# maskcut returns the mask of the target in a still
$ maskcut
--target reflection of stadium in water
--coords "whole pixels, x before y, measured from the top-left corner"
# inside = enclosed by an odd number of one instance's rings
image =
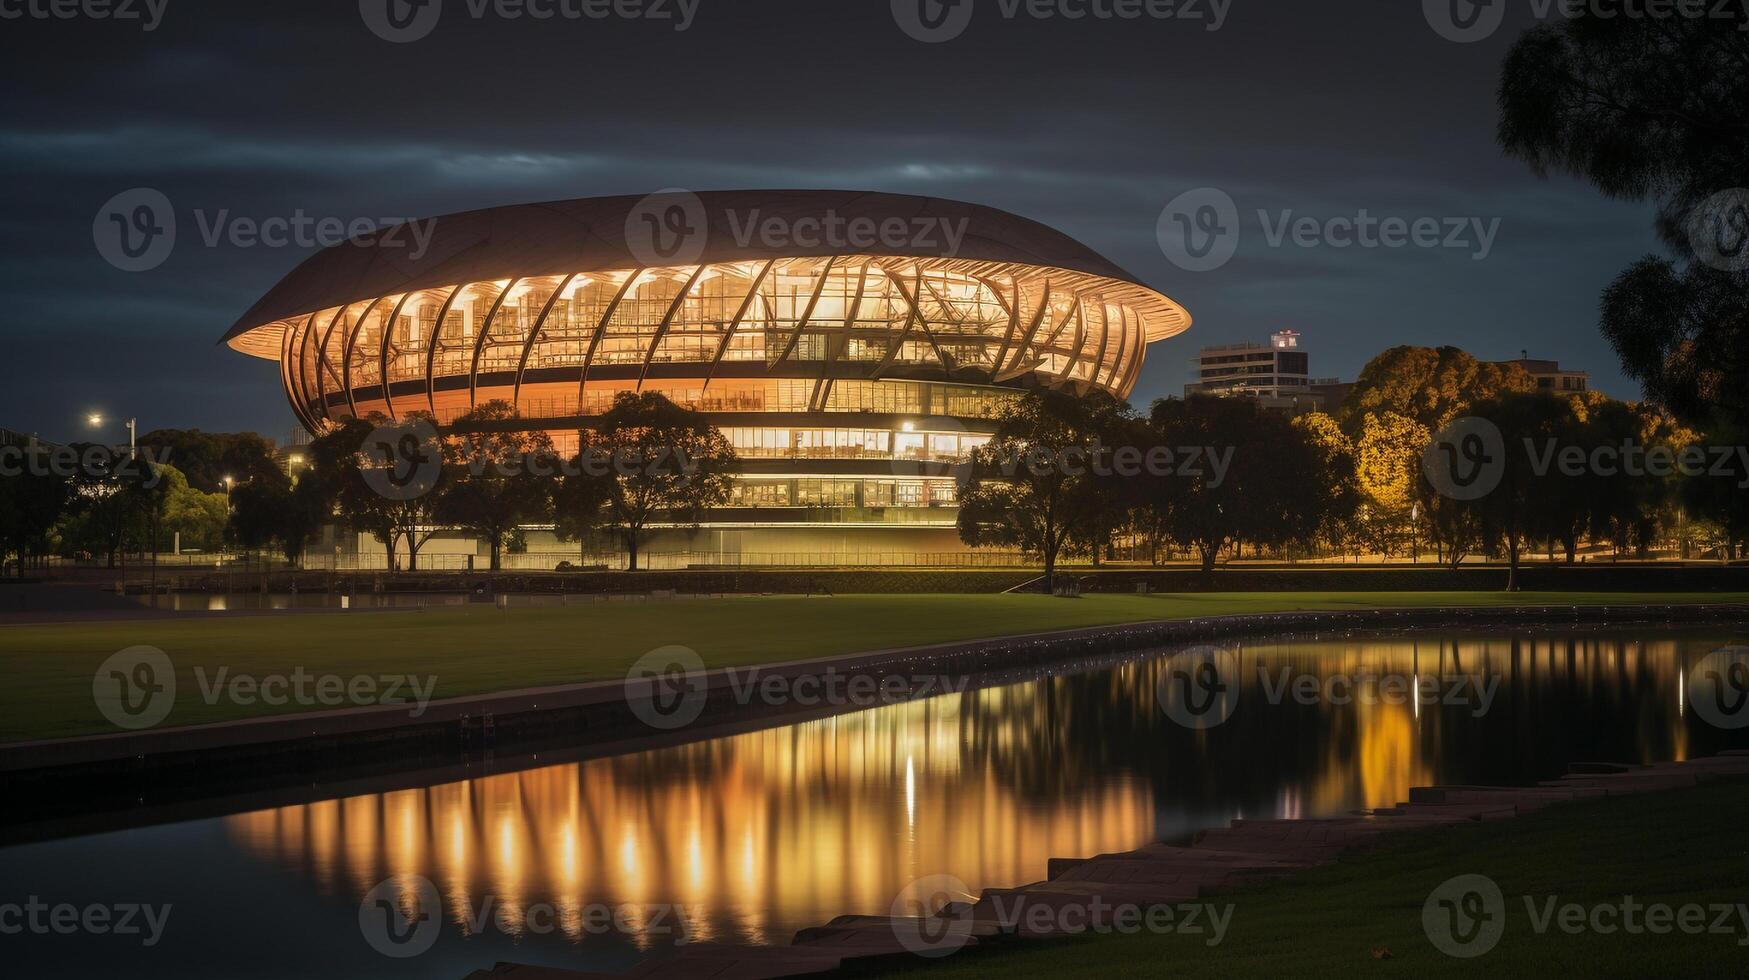
[[[797,929],[845,912],[884,913],[907,881],[926,874],[953,874],[974,890],[1041,879],[1048,858],[1119,850],[1244,816],[1310,816],[1402,801],[1411,786],[1437,782],[1522,782],[1557,774],[1573,760],[1680,758],[1724,748],[1724,735],[1684,716],[1682,672],[1723,640],[1672,632],[1653,643],[1600,633],[1555,638],[1351,640],[1237,646],[1244,689],[1231,721],[1203,733],[1167,720],[1154,699],[1165,661],[1159,657],[1085,675],[1047,678],[665,749],[425,788],[257,812],[229,819],[230,833],[254,855],[312,880],[321,892],[352,902],[388,875],[425,874],[443,891],[454,929],[465,931],[456,897],[492,898],[513,913],[531,903],[551,903],[568,938],[585,942],[576,912],[587,904],[678,904],[698,910],[693,939],[783,942]],[[1464,703],[1270,703],[1260,671],[1276,684],[1287,676],[1401,676],[1411,680],[1476,673],[1499,683],[1484,713],[1473,689],[1439,688]]]

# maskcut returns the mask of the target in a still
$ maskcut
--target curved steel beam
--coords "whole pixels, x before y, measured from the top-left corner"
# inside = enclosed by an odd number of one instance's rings
[[[1113,363],[1106,373],[1105,387],[1114,389],[1119,371],[1124,367],[1124,359],[1128,349],[1129,331],[1129,309],[1120,303],[1119,308],[1120,314],[1119,331],[1119,345],[1114,357]]]
[[[580,375],[578,393],[578,416],[585,415],[583,398],[586,390],[589,370],[596,350],[609,324],[626,296],[646,270],[640,266],[629,274],[606,309],[587,347]]]
[[[339,307],[324,333],[318,353],[317,372],[317,397],[318,405],[324,417],[331,420],[332,416],[327,404],[325,387],[323,379],[325,372],[332,373],[328,368],[326,355],[332,340],[335,328],[352,304],[346,304]]]
[[[657,348],[669,329],[673,319],[680,311],[686,300],[708,266],[700,263],[695,269],[675,298],[657,329],[645,354],[636,390],[641,392]]]
[[[768,368],[768,373],[789,358],[811,318],[822,296],[833,265],[839,257],[835,255],[828,258],[825,266],[820,270],[819,279],[807,305],[798,320],[795,329],[776,360],[771,362]]]
[[[402,296],[390,313],[382,331],[382,341],[379,346],[379,376],[383,392],[385,406],[390,419],[394,420],[396,416],[389,380],[389,366],[391,343],[395,326],[406,304],[420,290],[412,290]]]
[[[288,320],[282,331],[280,368],[282,387],[286,393],[300,424],[313,435],[314,429],[311,420],[305,412],[301,395],[294,391],[292,370],[294,366],[291,354],[301,332],[295,328],[296,320]]]
[[[434,320],[432,336],[429,338],[425,374],[425,383],[429,412],[436,418],[434,378],[435,361],[446,318],[454,303],[465,290],[474,284],[465,282],[458,285],[445,300]]]
[[[518,363],[513,390],[513,410],[520,412],[520,392],[529,359],[541,336],[547,321],[556,304],[570,285],[581,273],[571,273],[559,284],[544,306],[530,333]]]
[[[358,411],[353,394],[351,374],[352,358],[357,339],[370,314],[385,297],[378,296],[368,304],[349,333],[343,347],[342,382],[351,416],[357,419]]]
[[[911,317],[907,325],[913,324],[922,331],[938,359],[944,374],[951,374],[952,367],[930,328],[915,294],[907,292],[901,276],[892,274],[898,270],[882,267],[911,310]],[[919,285],[923,285],[923,265],[919,262],[915,279]],[[886,362],[889,363],[903,340],[902,334],[899,342],[889,352]]]
[[[491,330],[510,293],[526,277],[518,277],[513,279],[501,290],[487,316],[474,349],[469,375],[469,400],[470,410],[477,407],[477,378],[480,362],[485,346],[490,342]]]
[[[1018,364],[1024,357],[1027,349],[1043,323],[1051,307],[1053,284],[1050,279],[1046,278],[1038,307],[1026,332],[1014,350],[1014,363]],[[1014,365],[998,362],[994,375],[999,378]]]
[[[296,363],[295,383],[300,404],[304,406],[305,412],[313,426],[319,421],[310,405],[309,390],[306,367],[311,339],[318,314],[312,313],[300,332],[299,350]]]
[[[747,294],[731,322],[728,326],[706,373],[700,391],[706,391],[730,344],[735,333],[748,313],[764,282],[774,267],[776,259],[767,261],[754,280]]]

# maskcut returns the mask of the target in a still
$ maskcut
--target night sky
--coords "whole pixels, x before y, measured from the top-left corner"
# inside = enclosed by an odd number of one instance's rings
[[[1648,206],[1608,200],[1572,180],[1539,180],[1494,143],[1496,79],[1502,56],[1533,15],[1531,0],[1505,0],[1507,23],[1486,41],[1459,45],[1439,35],[1416,0],[1232,0],[1217,31],[1211,0],[1194,0],[1180,19],[1004,18],[1004,0],[971,0],[972,19],[958,38],[927,45],[905,34],[890,0],[699,0],[684,32],[677,0],[661,0],[666,19],[474,18],[468,0],[446,0],[428,37],[395,45],[371,32],[358,0],[152,0],[166,4],[161,21],[0,19],[6,94],[0,113],[5,275],[0,281],[7,368],[0,383],[0,426],[60,439],[84,438],[87,412],[139,416],[141,428],[254,429],[281,440],[295,427],[273,365],[214,344],[233,321],[312,249],[205,243],[202,226],[224,217],[406,218],[511,203],[684,188],[853,188],[958,198],[1014,211],[1064,230],[1187,306],[1197,320],[1189,335],[1152,346],[1134,403],[1180,391],[1197,346],[1259,339],[1281,327],[1301,330],[1316,375],[1352,377],[1371,355],[1393,344],[1456,344],[1490,360],[1530,353],[1592,371],[1595,388],[1634,397],[1595,324],[1599,292],[1624,265],[1655,248]],[[1491,252],[1479,261],[1471,248],[1273,247],[1260,217],[1351,217],[1499,220]],[[1238,255],[1214,272],[1179,269],[1156,242],[1156,224],[1169,200],[1203,186],[1229,193],[1241,214]],[[104,260],[94,243],[93,222],[113,195],[141,186],[163,192],[177,215],[175,251],[150,272],[125,273]],[[24,10],[31,0],[0,0],[0,11]]]

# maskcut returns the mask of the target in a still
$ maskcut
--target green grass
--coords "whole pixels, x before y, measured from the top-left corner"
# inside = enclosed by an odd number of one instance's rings
[[[501,611],[488,607],[445,608],[419,612],[361,612],[0,626],[0,742],[116,731],[93,704],[92,675],[108,656],[129,646],[150,645],[168,653],[177,669],[177,703],[166,725],[189,725],[301,709],[204,701],[194,668],[260,677],[302,669],[309,674],[436,676],[436,698],[618,677],[643,653],[667,645],[691,646],[713,668],[765,663],[912,645],[1149,620],[1274,611],[1534,604],[1654,604],[1749,601],[1749,594],[1503,593],[1452,592],[1344,593],[1295,592],[1091,596],[1071,600],[1032,595],[871,595],[828,598],[773,597],[606,603]]]
[[[1079,976],[1203,978],[1280,977],[1411,978],[1472,977],[1741,977],[1749,960],[1749,924],[1733,911],[1728,935],[1562,933],[1556,926],[1537,934],[1526,911],[1525,895],[1535,900],[1539,915],[1550,896],[1589,908],[1630,895],[1640,904],[1744,903],[1749,844],[1740,819],[1749,806],[1749,780],[1711,782],[1695,789],[1562,805],[1510,820],[1423,832],[1407,832],[1379,848],[1262,888],[1215,896],[1206,901],[1233,904],[1227,936],[1212,949],[1197,937],[1167,934],[1112,935],[990,949],[887,973],[915,980],[1001,976],[1010,980]],[[1475,960],[1453,959],[1432,945],[1422,927],[1422,905],[1439,884],[1463,874],[1485,874],[1498,884],[1506,903],[1505,929],[1497,946]],[[1388,947],[1391,959],[1374,959],[1371,949]]]

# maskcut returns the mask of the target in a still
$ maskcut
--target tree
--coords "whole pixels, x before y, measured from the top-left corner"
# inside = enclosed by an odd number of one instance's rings
[[[163,429],[147,433],[139,438],[140,447],[158,449],[168,454],[159,457],[177,468],[184,476],[188,485],[204,493],[222,493],[226,491],[225,478],[230,476],[235,486],[270,477],[280,470],[271,442],[254,433],[207,433],[200,430]]]
[[[1342,481],[1330,468],[1336,459],[1308,428],[1296,426],[1287,418],[1261,410],[1253,400],[1201,395],[1182,400],[1165,398],[1154,404],[1150,420],[1159,445],[1181,453],[1193,448],[1205,462],[1148,477],[1151,504],[1162,516],[1172,538],[1196,547],[1204,571],[1212,571],[1222,550],[1243,541],[1259,547],[1277,547],[1314,538],[1341,511]]]
[[[580,433],[580,450],[558,493],[558,533],[579,539],[591,529],[590,518],[600,518],[599,528],[616,533],[628,551],[628,569],[638,571],[641,545],[652,525],[665,524],[697,528],[707,510],[729,500],[736,458],[729,440],[700,413],[678,405],[656,392],[621,392],[593,430]],[[598,511],[585,506],[592,499],[603,502]]]
[[[1478,498],[1454,500],[1457,510],[1473,514],[1483,542],[1505,554],[1509,567],[1507,591],[1517,591],[1520,561],[1531,540],[1550,537],[1560,529],[1560,511],[1547,503],[1554,497],[1549,485],[1564,478],[1537,453],[1558,446],[1572,408],[1566,400],[1533,393],[1513,393],[1473,405],[1472,413],[1493,423],[1500,431],[1504,448],[1503,458],[1497,464],[1501,476],[1497,485]]]
[[[990,442],[974,451],[960,481],[958,528],[961,540],[971,547],[1000,546],[1017,548],[1044,561],[1044,590],[1054,592],[1056,564],[1064,552],[1088,547],[1111,527],[1126,502],[1113,491],[1110,480],[1094,471],[1109,461],[1113,445],[1123,442],[1130,416],[1126,405],[1099,391],[1081,397],[1067,392],[1039,390],[1026,393],[1000,420]]]
[[[1354,519],[1363,500],[1358,473],[1358,454],[1355,446],[1333,416],[1323,413],[1309,413],[1293,418],[1292,425],[1319,453],[1324,471],[1328,474],[1330,496],[1318,533],[1333,547],[1341,549],[1350,537]]]
[[[511,403],[495,399],[456,419],[444,444],[444,464],[447,471],[443,490],[436,502],[437,520],[473,533],[488,543],[491,571],[501,570],[504,545],[521,525],[543,519],[550,513],[555,460],[551,439],[545,432],[514,429],[495,431],[494,424],[512,421],[517,416]]]
[[[155,464],[158,479],[151,505],[156,511],[154,521],[160,528],[151,538],[152,548],[158,552],[170,547],[179,539],[183,546],[203,550],[214,550],[221,546],[228,519],[226,495],[222,493],[207,493],[191,486],[179,468],[166,464]]]
[[[335,433],[339,448],[347,455],[336,463],[340,472],[333,490],[338,511],[355,530],[368,533],[386,546],[389,570],[398,571],[397,543],[406,541],[409,571],[417,571],[419,550],[440,528],[437,505],[443,498],[445,471],[440,433],[430,413],[411,413],[399,422],[391,422],[378,415],[345,424]],[[318,457],[324,473],[336,468]]]
[[[116,568],[127,544],[143,542],[137,520],[142,499],[139,488],[154,477],[142,458],[132,458],[126,451],[104,446],[76,444],[71,447],[81,461],[72,480],[73,516],[67,527],[69,540],[77,547],[104,555],[107,567]]]
[[[1398,346],[1375,356],[1362,370],[1350,395],[1338,410],[1337,419],[1352,436],[1359,437],[1367,416],[1394,414],[1414,421],[1432,433],[1464,414],[1471,404],[1510,392],[1536,390],[1535,381],[1519,365],[1487,363],[1456,347],[1433,348]]]
[[[1505,63],[1499,90],[1501,146],[1541,175],[1560,173],[1588,179],[1608,197],[1656,203],[1656,227],[1674,260],[1648,255],[1621,274],[1604,294],[1601,325],[1628,375],[1641,383],[1647,396],[1690,426],[1749,429],[1749,393],[1741,382],[1749,362],[1749,204],[1741,190],[1749,165],[1749,71],[1749,39],[1742,7],[1722,5],[1705,17],[1604,17],[1585,11],[1529,30],[1516,42]]]
[[[40,558],[48,553],[50,532],[73,504],[73,490],[71,480],[46,468],[40,470],[21,466],[16,473],[0,474],[0,576],[4,575],[4,556],[9,553],[17,554],[17,574],[22,578],[33,557]]]
[[[1426,426],[1412,417],[1386,410],[1364,415],[1358,424],[1359,434],[1355,442],[1356,483],[1361,497],[1358,532],[1369,547],[1387,556],[1395,553],[1406,538],[1412,539],[1416,533],[1417,505],[1429,521],[1442,555],[1449,553],[1461,561],[1463,533],[1451,521],[1441,522],[1428,494],[1422,493],[1421,457],[1432,436]]]

